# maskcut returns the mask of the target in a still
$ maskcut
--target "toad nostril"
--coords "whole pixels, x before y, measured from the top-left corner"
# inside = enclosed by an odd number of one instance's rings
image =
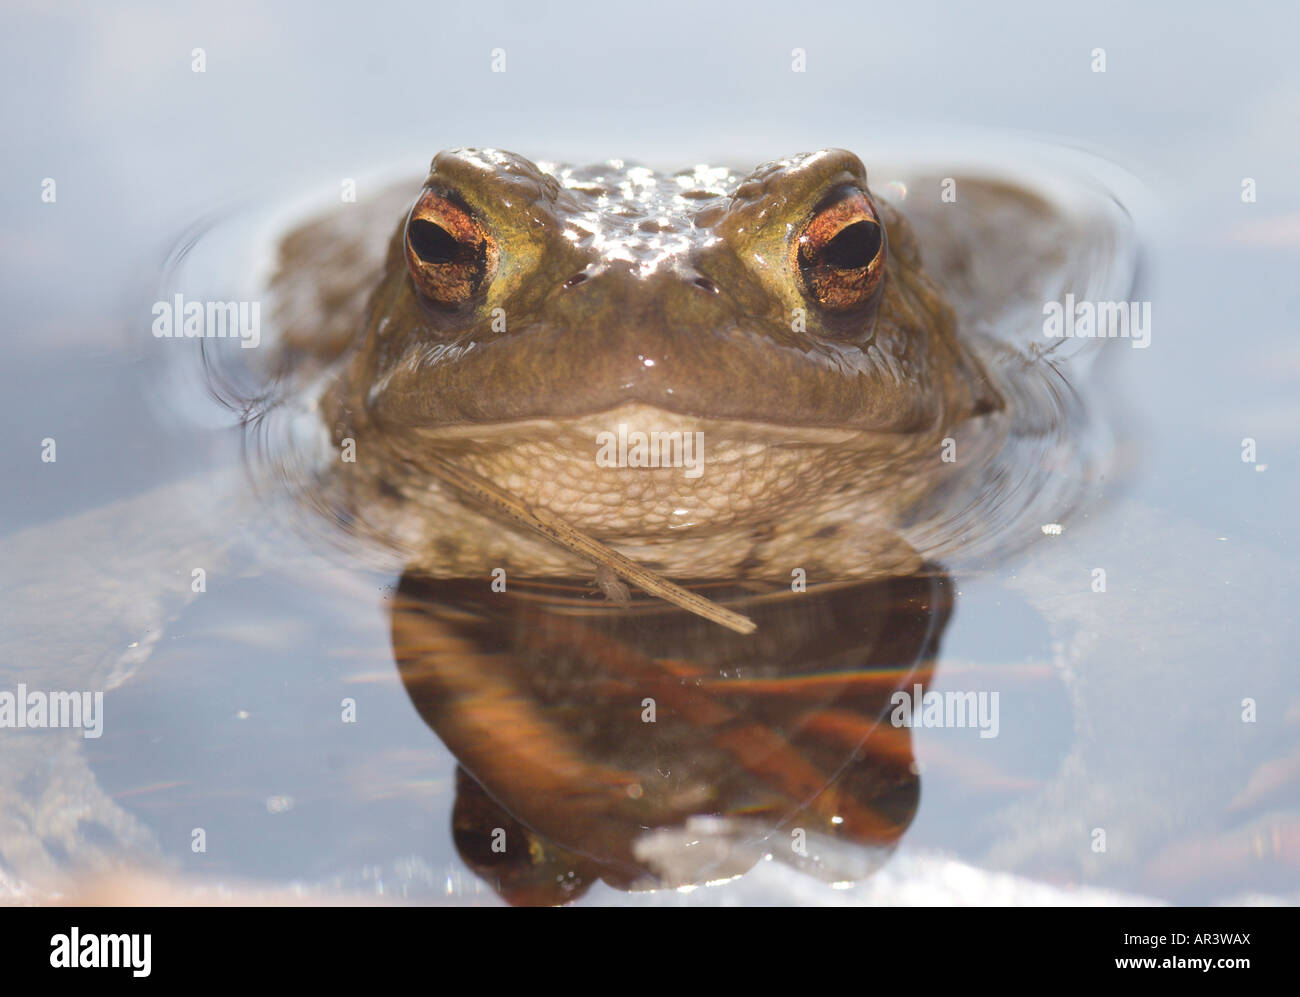
[[[562,287],[568,289],[576,286],[587,280],[587,274],[580,272],[575,274],[563,282]]]
[[[714,294],[718,293],[719,289],[712,281],[704,277],[697,277],[694,282],[695,286]]]

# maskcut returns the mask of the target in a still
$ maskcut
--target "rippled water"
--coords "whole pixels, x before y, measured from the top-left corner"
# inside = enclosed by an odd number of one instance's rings
[[[814,71],[790,88],[786,33],[737,26],[705,46],[655,27],[637,49],[638,79],[655,81],[655,100],[607,90],[630,61],[613,36],[548,41],[545,60],[532,47],[547,28],[526,12],[484,30],[466,13],[443,23],[490,49],[499,33],[513,61],[499,88],[457,98],[433,128],[399,95],[421,61],[420,32],[367,24],[349,32],[252,12],[171,21],[128,8],[75,26],[62,13],[19,13],[4,61],[15,93],[13,157],[33,180],[11,196],[3,292],[15,332],[6,374],[5,607],[0,688],[105,688],[105,735],[0,730],[0,871],[6,891],[43,893],[61,868],[123,859],[176,885],[223,881],[425,899],[765,901],[1060,899],[1054,887],[1196,902],[1296,894],[1294,585],[1297,323],[1295,141],[1278,133],[1300,94],[1285,32],[1191,16],[1187,47],[1158,46],[1159,17],[1097,10],[1085,26],[1017,19],[1019,37],[921,8],[893,13],[872,66],[813,20],[788,29],[816,39]],[[613,615],[585,580],[543,579],[488,607],[473,588],[403,575],[400,563],[325,542],[338,527],[284,500],[284,481],[246,472],[247,436],[185,344],[149,337],[150,304],[168,295],[246,297],[266,271],[270,240],[300,197],[373,172],[416,176],[435,147],[479,141],[566,160],[628,154],[671,167],[705,157],[743,164],[832,141],[860,152],[875,184],[936,161],[1095,182],[1131,211],[1142,259],[1134,298],[1152,301],[1152,344],[1035,360],[1022,409],[1054,414],[998,472],[1015,514],[966,498],[922,516],[937,566],[922,579],[836,588],[790,618],[778,604],[749,606],[769,638],[758,655],[730,635],[647,602]],[[890,697],[919,683],[936,692],[999,693],[996,738],[965,728],[889,725]],[[649,682],[686,718],[639,755],[627,735]],[[650,866],[673,882],[740,879],[688,893],[623,894]],[[535,767],[559,729],[585,746],[574,773]],[[646,836],[634,830],[701,812],[701,786],[724,817]],[[1189,53],[1212,42],[1226,73],[1212,91]],[[956,542],[988,523],[1023,527],[980,547]],[[1022,476],[1056,451],[1071,469],[1029,485]],[[1109,46],[1107,74],[1069,68],[1097,43]],[[1055,533],[1056,485],[1085,481]],[[448,78],[478,72],[477,55],[449,52]],[[590,106],[586,122],[549,112],[577,94]],[[1087,273],[1117,264],[1123,246],[1085,259]],[[189,72],[189,48],[207,43],[209,73]],[[151,497],[94,519],[66,520],[143,494]],[[721,88],[706,122],[696,106],[700,87]],[[42,205],[36,180],[53,175],[59,200]],[[490,849],[496,827],[528,849]],[[190,599],[193,568],[207,568],[206,592]],[[43,439],[57,439],[58,461],[39,461]],[[789,845],[793,827],[807,831],[806,855]],[[1258,182],[1258,201],[1241,200],[1244,177]],[[888,100],[893,119],[857,114]],[[1070,139],[1028,138],[1009,129],[1045,130]],[[963,72],[984,86],[953,90]],[[222,398],[257,391],[223,383]]]

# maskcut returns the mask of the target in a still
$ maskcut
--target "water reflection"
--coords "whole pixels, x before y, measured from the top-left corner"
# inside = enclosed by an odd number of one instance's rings
[[[598,879],[621,889],[682,886],[737,876],[768,854],[830,881],[861,879],[886,858],[914,818],[920,795],[909,730],[889,723],[893,691],[927,683],[952,604],[952,584],[942,572],[788,593],[707,586],[706,593],[755,618],[759,633],[746,638],[646,597],[617,608],[589,586],[555,580],[511,581],[506,592],[493,592],[487,581],[439,581],[407,572],[392,603],[392,649],[414,707],[460,762],[452,832],[464,861],[511,904],[557,903],[575,899]]]

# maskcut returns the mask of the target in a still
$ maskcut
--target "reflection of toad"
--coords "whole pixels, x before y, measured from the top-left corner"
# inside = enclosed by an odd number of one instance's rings
[[[467,863],[511,903],[555,903],[573,899],[598,878],[622,889],[685,885],[737,876],[766,853],[834,881],[866,875],[900,838],[916,811],[919,795],[908,729],[890,726],[890,696],[897,689],[926,682],[951,605],[951,585],[941,573],[759,596],[709,587],[706,594],[753,616],[758,634],[743,637],[647,598],[618,609],[577,586],[546,580],[512,584],[508,593],[493,593],[487,583],[438,581],[407,574],[395,598],[391,619],[395,657],[412,703],[460,762],[453,826],[456,845]]]

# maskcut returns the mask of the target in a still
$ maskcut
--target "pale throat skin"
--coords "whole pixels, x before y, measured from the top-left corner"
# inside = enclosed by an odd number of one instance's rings
[[[535,163],[503,151],[463,149],[439,154],[409,217],[401,219],[357,330],[325,380],[318,403],[334,447],[355,440],[356,463],[332,463],[320,482],[358,527],[399,547],[417,570],[440,576],[478,576],[495,567],[537,575],[589,575],[592,565],[469,504],[427,472],[427,454],[450,460],[671,578],[788,579],[795,567],[845,581],[912,571],[922,560],[895,532],[898,519],[941,478],[940,442],[963,423],[996,415],[1005,405],[981,361],[959,338],[955,315],[924,272],[914,236],[900,212],[868,191],[864,166],[851,152],[828,150],[765,164],[748,175],[704,166],[668,175],[614,161],[582,168]],[[696,467],[681,467],[682,452],[665,443],[659,467],[613,466],[598,458],[602,440],[639,432],[690,436]]]

